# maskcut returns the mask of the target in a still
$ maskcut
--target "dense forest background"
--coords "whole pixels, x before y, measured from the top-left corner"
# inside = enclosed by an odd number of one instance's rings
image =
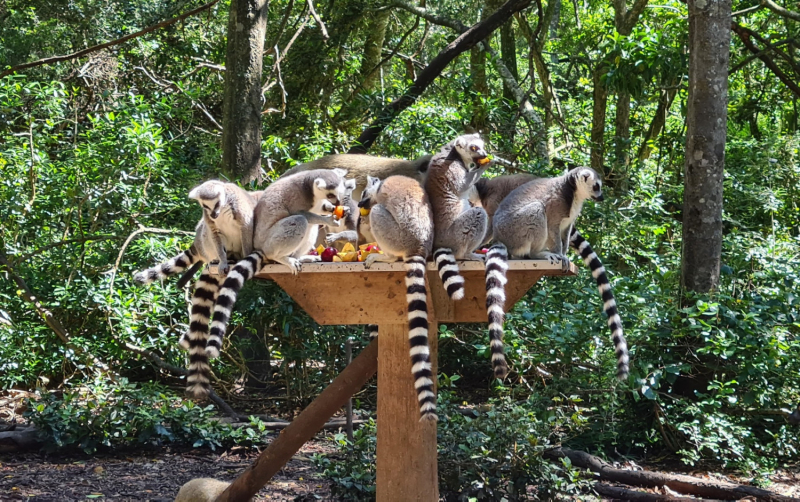
[[[800,93],[800,19],[796,4],[735,0],[729,78],[721,279],[718,289],[702,296],[680,289],[688,56],[687,5],[677,1],[547,0],[524,9],[479,46],[457,57],[413,104],[393,120],[368,153],[410,159],[434,151],[470,126],[481,131],[499,162],[489,175],[519,172],[554,175],[573,165],[593,165],[605,174],[606,202],[586,205],[578,225],[609,269],[632,354],[631,378],[619,384],[601,304],[591,275],[584,269],[578,278],[541,281],[508,315],[506,342],[514,372],[503,384],[492,377],[483,325],[446,325],[439,332],[441,489],[492,500],[535,482],[541,495],[580,489],[569,465],[555,466],[540,460],[545,447],[560,443],[615,458],[677,458],[692,466],[704,462],[736,469],[760,483],[799,454],[798,433],[784,418],[800,401],[800,232],[798,100]],[[132,273],[168,258],[189,245],[201,209],[186,194],[201,181],[220,176],[223,86],[229,2],[223,0],[186,19],[84,57],[28,68],[0,79],[0,388],[35,390],[41,397],[28,416],[61,447],[86,449],[156,441],[215,447],[231,441],[256,443],[259,436],[207,423],[210,410],[181,399],[184,354],[175,342],[187,326],[187,293],[171,283],[134,287]],[[270,0],[263,62],[262,163],[266,183],[294,164],[345,151],[385,106],[399,98],[418,74],[463,28],[488,17],[502,2],[423,1],[418,5],[357,0],[324,1],[314,4],[322,27],[302,0]],[[214,365],[217,393],[236,408],[287,416],[311,401],[344,365],[344,340],[366,343],[359,327],[319,327],[272,283],[250,284],[241,295],[222,357]],[[0,70],[119,38],[202,5],[192,1],[2,0],[0,4]],[[374,453],[374,422],[356,433],[357,461],[321,461],[344,497],[369,497],[375,467],[362,459]],[[355,400],[364,417],[374,411],[374,386]],[[359,301],[344,291],[319,291],[334,301]],[[458,411],[465,403],[481,406],[473,417]]]

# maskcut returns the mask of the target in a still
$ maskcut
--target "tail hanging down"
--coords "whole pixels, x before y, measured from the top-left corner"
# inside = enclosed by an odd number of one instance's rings
[[[449,296],[453,300],[461,300],[464,296],[464,279],[459,272],[459,268],[452,250],[448,248],[439,248],[434,252],[433,257],[438,269],[439,274],[445,288]]]
[[[192,245],[191,247],[166,262],[156,266],[139,272],[134,275],[134,282],[141,284],[148,284],[157,280],[163,280],[172,275],[180,273],[202,259]]]
[[[506,274],[508,267],[508,253],[506,247],[499,243],[493,245],[486,254],[485,267],[486,297],[486,305],[489,324],[489,332],[492,364],[494,372],[496,378],[504,378],[508,372],[508,366],[504,354],[503,337],[504,333],[503,328],[505,314],[504,309],[506,297],[504,288],[507,281]]]
[[[603,307],[608,317],[608,325],[611,331],[617,362],[617,379],[622,380],[627,379],[629,372],[629,358],[627,344],[624,337],[622,324],[610,283],[605,272],[605,269],[598,257],[589,244],[579,233],[577,229],[573,229],[570,239],[570,243],[580,255],[595,279],[603,301]]]
[[[230,316],[238,294],[245,282],[249,280],[261,269],[264,259],[264,254],[260,251],[256,251],[237,263],[229,272],[218,295],[215,305],[208,339],[205,350],[207,356],[213,359],[219,356],[224,336]]]
[[[427,295],[425,280],[426,260],[420,256],[407,257],[405,262],[408,311],[409,331],[408,335],[414,382],[420,407],[420,421],[430,420],[434,421],[438,420],[436,412],[436,401],[430,357],[428,334]]]
[[[188,332],[183,335],[180,340],[180,345],[189,351],[189,361],[187,381],[187,394],[197,398],[203,398],[209,394],[211,371],[206,353],[206,348],[211,312],[214,307],[220,285],[218,280],[206,270],[201,275],[195,285],[192,301],[190,324]]]

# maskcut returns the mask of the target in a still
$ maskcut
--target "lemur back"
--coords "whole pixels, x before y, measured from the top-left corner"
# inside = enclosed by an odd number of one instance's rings
[[[431,202],[434,218],[435,233],[433,247],[435,261],[445,288],[451,299],[458,300],[464,297],[464,280],[458,269],[457,259],[480,260],[481,256],[473,252],[482,242],[487,230],[487,221],[486,212],[480,207],[469,207],[469,193],[475,183],[488,166],[489,160],[484,148],[483,142],[478,134],[462,135],[442,148],[430,161],[425,187]]]
[[[218,357],[229,319],[238,294],[243,285],[259,271],[266,260],[272,260],[285,265],[295,274],[300,272],[303,258],[296,255],[307,250],[310,229],[317,225],[340,225],[342,220],[334,220],[331,214],[344,197],[345,189],[344,170],[334,169],[307,171],[279,179],[266,188],[254,210],[253,252],[246,256],[232,268],[224,281],[215,301],[208,335],[198,330],[196,344],[197,349],[190,352],[189,374],[187,378],[187,392],[198,397],[206,396],[210,387],[210,369],[207,359]]]
[[[584,245],[579,250],[598,282],[608,316],[618,362],[617,376],[621,379],[626,378],[628,373],[628,353],[614,299],[602,266],[588,245],[572,227],[587,197],[599,201],[603,200],[599,175],[590,168],[576,168],[560,177],[536,179],[521,186],[510,193],[500,204],[494,216],[493,233],[496,244],[490,248],[486,261],[487,311],[489,317],[492,358],[495,374],[499,377],[505,376],[507,369],[502,344],[505,295],[504,289],[508,258],[545,258],[568,267],[569,262],[565,255],[570,240],[577,246]]]
[[[352,195],[355,200],[361,200],[363,191],[367,184],[367,177],[372,176],[382,180],[395,175],[401,175],[413,178],[423,184],[431,157],[427,155],[411,161],[407,160],[381,157],[362,154],[336,154],[325,156],[310,162],[298,165],[286,171],[281,177],[285,177],[305,171],[319,169],[344,169],[346,178],[354,178],[356,182],[356,187]]]
[[[428,339],[427,294],[425,282],[426,260],[431,251],[434,237],[433,219],[427,193],[417,181],[404,176],[392,176],[383,181],[370,177],[359,206],[370,210],[368,216],[373,235],[384,254],[369,254],[365,262],[365,268],[369,268],[377,261],[393,262],[402,259],[406,270],[406,294],[408,313],[410,354],[415,387],[420,407],[421,420],[437,420],[436,405]]]
[[[252,252],[253,213],[255,205],[255,201],[251,194],[232,183],[226,183],[216,180],[210,180],[196,187],[189,192],[189,197],[197,200],[203,209],[203,216],[196,226],[195,240],[190,248],[164,263],[137,273],[133,276],[136,283],[145,284],[182,272],[194,264],[200,262],[208,263],[215,260],[220,260],[220,269],[226,271],[228,267],[226,258],[229,254],[239,259]]]

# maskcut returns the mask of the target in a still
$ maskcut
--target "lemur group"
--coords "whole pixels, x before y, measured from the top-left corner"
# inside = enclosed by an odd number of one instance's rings
[[[191,247],[165,263],[135,274],[135,282],[145,284],[180,273],[192,267],[218,262],[217,271],[206,266],[194,288],[189,329],[178,342],[189,352],[187,391],[193,397],[204,398],[210,391],[210,359],[219,356],[228,321],[241,287],[269,262],[284,264],[295,274],[302,272],[302,264],[321,260],[310,253],[319,238],[328,244],[340,241],[377,243],[383,253],[369,253],[362,265],[368,270],[376,261],[403,262],[406,274],[409,339],[414,384],[419,401],[421,420],[438,420],[428,341],[428,308],[425,276],[427,260],[433,260],[449,297],[456,302],[464,297],[464,279],[459,272],[458,260],[484,260],[491,360],[495,376],[502,379],[509,372],[502,344],[508,259],[544,259],[568,269],[567,248],[573,246],[590,269],[602,297],[617,360],[617,377],[628,378],[628,351],[617,307],[604,267],[588,243],[573,226],[585,200],[603,201],[602,182],[598,173],[587,167],[577,167],[556,178],[541,178],[526,174],[482,178],[491,161],[479,134],[470,134],[457,137],[434,155],[410,161],[359,155],[331,155],[293,168],[260,192],[247,192],[236,185],[215,180],[205,182],[188,193],[204,210]],[[341,219],[334,216],[337,206],[345,206]],[[485,245],[491,245],[485,255],[474,252]]]

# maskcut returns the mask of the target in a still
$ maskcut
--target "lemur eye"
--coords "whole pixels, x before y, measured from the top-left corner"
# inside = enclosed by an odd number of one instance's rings
[[[477,146],[474,145],[470,147],[470,150],[474,152],[478,150]]]
[[[593,185],[593,189],[594,191],[598,191],[600,190],[600,186],[599,183],[595,183],[594,187]]]
[[[329,194],[328,193],[327,198],[332,200],[336,198],[334,194]]]

